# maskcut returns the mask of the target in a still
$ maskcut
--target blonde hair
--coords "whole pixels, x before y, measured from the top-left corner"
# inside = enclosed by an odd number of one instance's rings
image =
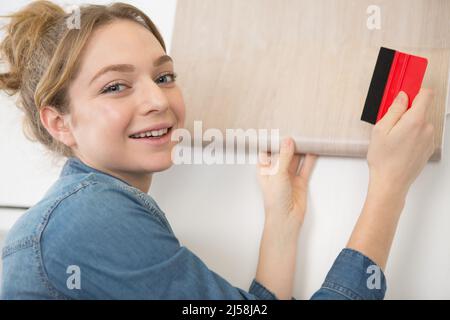
[[[61,114],[67,114],[69,110],[68,88],[71,80],[75,78],[79,69],[81,53],[89,37],[95,29],[119,19],[127,19],[139,23],[151,31],[166,52],[164,41],[157,28],[147,15],[132,5],[118,2],[107,5],[86,5],[79,7],[80,19],[80,28],[68,28],[67,19],[73,18],[70,13],[66,13],[63,8],[49,1],[34,1],[19,11],[3,17],[11,18],[10,22],[5,26],[6,36],[0,44],[0,53],[2,60],[9,64],[9,71],[5,73],[0,73],[0,89],[11,95],[20,94],[16,105],[24,112],[23,123],[23,130],[26,137],[32,141],[38,141],[51,151],[66,157],[73,156],[71,149],[51,136],[40,121],[39,110],[44,106],[52,106]]]

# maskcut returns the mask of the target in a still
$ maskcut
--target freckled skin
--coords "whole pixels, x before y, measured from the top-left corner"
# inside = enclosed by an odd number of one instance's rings
[[[171,150],[176,145],[173,141],[161,146],[152,146],[129,138],[130,134],[163,122],[174,124],[174,129],[184,127],[185,107],[180,88],[173,82],[173,78],[163,74],[175,71],[173,63],[168,62],[157,68],[153,68],[153,62],[159,57],[166,54],[154,35],[144,27],[135,22],[124,20],[118,20],[110,24],[99,28],[92,34],[83,52],[80,72],[69,88],[71,103],[70,123],[74,141],[71,147],[82,161],[95,168],[121,178],[143,191],[147,192],[150,185],[152,172],[163,171],[171,166]],[[89,84],[94,75],[103,67],[112,64],[133,64],[136,68],[134,73],[109,72]],[[124,84],[116,86],[116,91],[103,94],[98,93],[105,87],[117,83]]]

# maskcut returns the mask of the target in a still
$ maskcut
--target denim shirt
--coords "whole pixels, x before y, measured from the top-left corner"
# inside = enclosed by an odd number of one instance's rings
[[[178,241],[164,213],[152,197],[122,180],[84,164],[80,159],[72,157],[67,159],[59,178],[50,188],[39,202],[25,212],[14,225],[6,237],[2,253],[3,270],[0,297],[4,299],[249,299],[278,299],[273,293],[253,278],[248,291],[236,287],[210,269],[191,251]],[[343,249],[332,266],[321,288],[313,295],[311,299],[382,299],[386,290],[385,277],[381,271],[377,288],[369,290],[367,268],[376,264],[355,250]]]

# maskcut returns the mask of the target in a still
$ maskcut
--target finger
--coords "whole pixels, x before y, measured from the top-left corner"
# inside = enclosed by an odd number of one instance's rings
[[[433,99],[434,95],[433,91],[430,89],[422,88],[417,95],[414,100],[412,104],[412,106],[408,112],[409,113],[416,116],[417,117],[425,118],[427,110]]]
[[[315,165],[317,161],[318,156],[313,154],[306,154],[306,155],[300,169],[300,171],[298,175],[299,178],[307,182],[309,181],[312,172]]]
[[[384,130],[385,132],[389,132],[396,124],[400,119],[407,109],[408,103],[408,97],[406,93],[401,90],[386,113],[376,125]]]
[[[263,151],[260,151],[258,154],[258,165],[261,166],[268,166],[270,163],[270,159],[268,153]]]
[[[291,162],[289,166],[289,171],[288,169],[289,174],[294,175],[298,174],[297,173],[301,158],[301,155],[299,154],[294,154],[294,155]]]
[[[284,139],[283,140],[280,147],[280,151],[278,156],[279,162],[279,172],[283,173],[287,173],[294,154],[294,145],[293,141],[291,137],[288,137]]]

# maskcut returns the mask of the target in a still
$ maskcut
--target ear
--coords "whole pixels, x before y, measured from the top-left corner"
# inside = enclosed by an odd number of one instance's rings
[[[70,125],[70,115],[61,115],[56,109],[51,106],[45,106],[40,109],[40,119],[43,125],[52,137],[57,140],[69,147],[73,147],[77,144],[72,133],[72,129]]]

